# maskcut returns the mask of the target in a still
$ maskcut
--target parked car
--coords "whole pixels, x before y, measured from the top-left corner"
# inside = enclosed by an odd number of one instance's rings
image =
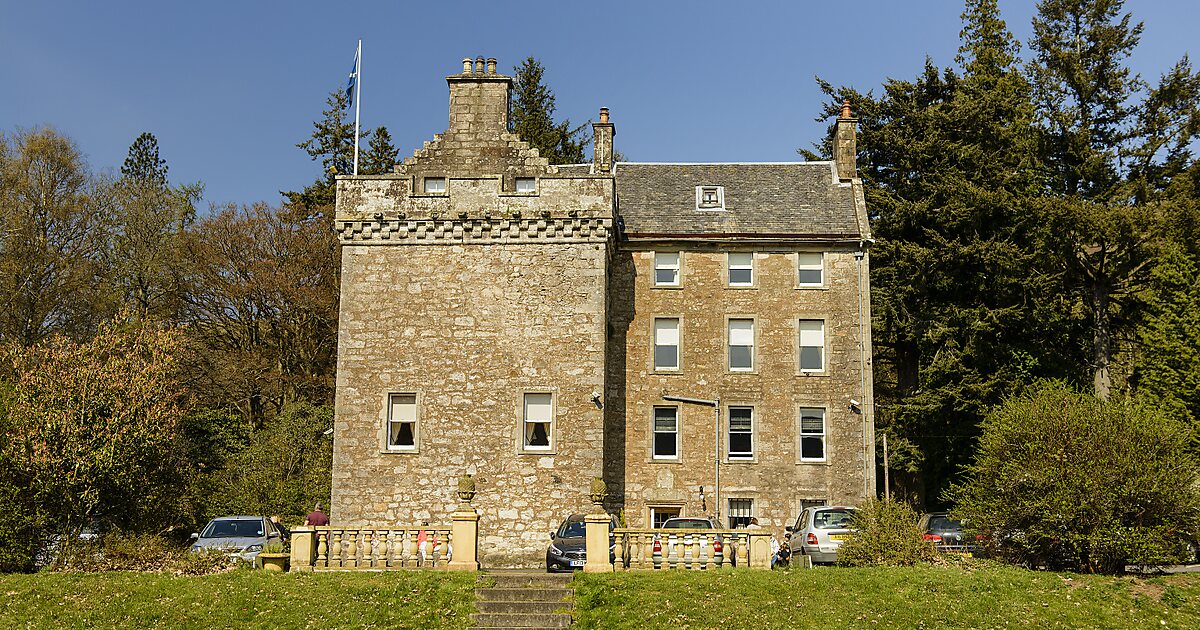
[[[798,515],[794,525],[784,529],[792,533],[791,546],[793,553],[799,553],[810,557],[813,563],[835,563],[837,559],[837,550],[844,541],[848,539],[853,531],[851,525],[856,512],[853,506],[815,506],[806,508]]]
[[[546,552],[546,567],[548,572],[570,571],[582,569],[586,561],[586,523],[584,514],[572,514],[565,519],[555,531],[550,532],[551,541]],[[613,538],[613,530],[619,526],[615,516],[610,516],[609,535],[610,562],[615,561],[614,552],[615,542]]]
[[[919,522],[919,527],[923,534],[923,539],[932,543],[939,552],[964,554],[970,556],[977,552],[977,547],[963,531],[962,521],[952,518],[945,512],[923,514]]]
[[[714,530],[718,528],[711,519],[704,517],[673,517],[666,520],[659,529],[666,530]],[[679,532],[673,537],[669,534],[661,533],[655,537],[652,554],[669,557],[671,553],[671,546],[675,544],[681,544],[688,532]],[[720,534],[713,535],[713,555],[725,555],[724,537]],[[707,556],[708,536],[701,536],[699,540],[701,547],[701,556]],[[736,562],[736,556],[730,553],[728,560],[731,564]],[[663,542],[664,536],[666,541],[665,548]]]
[[[191,551],[196,552],[208,549],[224,551],[231,557],[253,563],[266,543],[283,540],[283,535],[268,518],[259,516],[227,516],[213,519],[198,533],[193,533]]]

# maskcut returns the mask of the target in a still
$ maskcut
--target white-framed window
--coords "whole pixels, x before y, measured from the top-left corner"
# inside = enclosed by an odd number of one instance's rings
[[[653,364],[655,370],[680,370],[679,356],[680,322],[679,318],[654,318],[654,332]]]
[[[550,450],[552,445],[553,425],[553,398],[551,393],[525,393],[523,399],[523,449],[528,450]]]
[[[415,393],[393,393],[388,395],[386,449],[390,451],[416,451],[418,442],[417,397]]]
[[[423,181],[423,192],[433,194],[441,194],[446,192],[446,178],[442,177],[425,177]]]
[[[825,320],[799,320],[799,363],[800,371],[807,372],[819,372],[825,370],[824,360],[825,338]]]
[[[754,285],[754,254],[749,252],[730,252],[727,256],[727,267],[728,285],[732,287],[748,287]]]
[[[728,458],[732,460],[737,459],[750,459],[754,458],[753,445],[753,407],[730,406],[728,410]]]
[[[754,319],[729,319],[728,326],[729,370],[734,371],[752,371],[754,367]]]
[[[749,498],[730,498],[728,501],[728,525],[730,529],[743,529],[749,526],[753,513],[753,499]]]
[[[661,528],[668,519],[679,517],[681,512],[681,506],[675,505],[667,506],[661,505],[657,506],[651,505],[649,508],[651,526],[654,528]]]
[[[702,185],[696,187],[696,209],[715,210],[724,210],[724,191],[723,186]]]
[[[800,408],[799,413],[800,461],[818,462],[826,460],[826,443],[825,410],[818,408]]]
[[[515,180],[515,191],[519,193],[532,193],[536,191],[536,179],[531,177],[517,177]]]
[[[802,287],[819,287],[824,285],[824,254],[821,252],[800,252],[798,255],[798,285]]]
[[[677,460],[679,456],[679,436],[678,407],[654,407],[653,426],[653,459],[660,460]]]
[[[654,284],[657,286],[679,286],[680,282],[680,253],[676,252],[655,252],[654,257]]]

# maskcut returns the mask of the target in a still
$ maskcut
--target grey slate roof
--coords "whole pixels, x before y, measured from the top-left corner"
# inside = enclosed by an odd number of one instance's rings
[[[777,164],[663,164],[617,163],[615,173],[619,210],[627,237],[704,236],[736,235],[765,238],[773,236],[796,238],[858,238],[860,234],[853,187],[835,183],[830,162],[806,162]],[[696,186],[724,186],[725,211],[701,210],[696,209]]]

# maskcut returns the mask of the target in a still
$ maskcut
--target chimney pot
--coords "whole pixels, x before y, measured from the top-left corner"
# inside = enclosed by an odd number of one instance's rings
[[[844,119],[852,118],[851,104],[849,99],[845,99],[842,105],[840,117]]]
[[[470,74],[472,71],[472,60],[469,58],[463,58],[463,74]]]
[[[601,123],[609,123],[609,111],[607,107],[601,107],[599,114]]]
[[[476,58],[474,70],[476,74],[483,74],[485,71],[485,62],[484,57],[480,56]]]
[[[496,70],[497,62],[495,58],[487,58],[487,73],[491,75],[492,74],[496,74]]]

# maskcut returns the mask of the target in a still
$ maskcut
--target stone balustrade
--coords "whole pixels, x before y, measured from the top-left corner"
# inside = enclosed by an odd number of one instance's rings
[[[293,534],[293,566],[298,568],[306,566],[304,559],[296,560],[297,551],[307,551],[311,559],[310,570],[399,569],[446,569],[451,561],[454,538],[449,526],[434,526],[379,528],[352,528],[321,526],[307,529],[296,529]]]
[[[697,570],[731,567],[770,569],[770,533],[760,530],[708,530],[619,528],[614,531],[616,570],[690,569]],[[720,541],[718,552],[716,542]]]

